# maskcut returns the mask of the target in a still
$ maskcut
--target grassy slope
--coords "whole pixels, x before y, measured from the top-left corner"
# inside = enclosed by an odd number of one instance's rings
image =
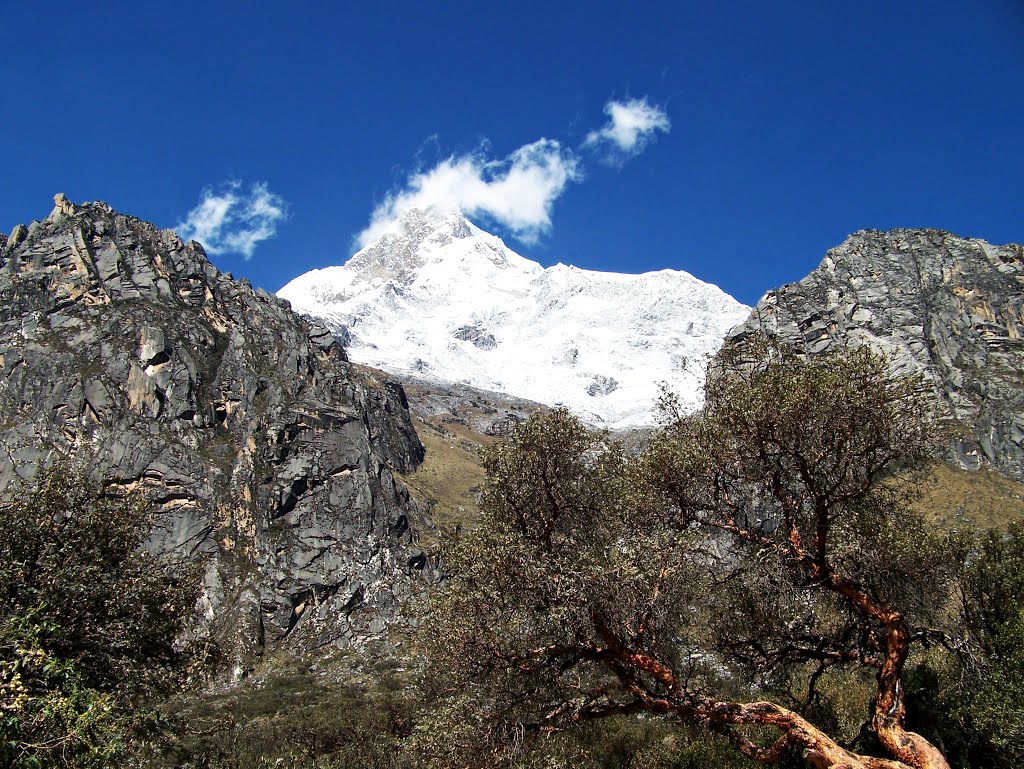
[[[406,480],[417,499],[429,506],[432,519],[442,533],[452,533],[460,527],[472,525],[478,514],[477,493],[484,480],[484,473],[479,460],[479,448],[496,440],[492,437],[474,434],[470,428],[459,424],[445,423],[437,417],[416,422],[417,431],[426,449],[426,456],[422,465]]]
[[[428,549],[440,539],[476,522],[478,511],[478,494],[485,478],[480,459],[480,450],[500,440],[494,429],[496,422],[521,419],[541,406],[463,387],[432,386],[416,383],[405,383],[415,428],[426,450],[425,460],[416,471],[405,479],[417,499],[429,507],[431,518],[437,529],[422,533],[423,543]]]
[[[930,518],[941,525],[965,525],[982,529],[1005,528],[1014,522],[1024,520],[1024,485],[988,470],[968,471],[937,462],[929,479],[923,486],[922,494],[917,503],[918,508]]]

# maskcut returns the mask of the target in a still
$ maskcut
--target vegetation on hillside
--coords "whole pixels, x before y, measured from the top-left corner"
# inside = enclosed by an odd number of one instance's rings
[[[32,488],[0,509],[0,767],[150,766],[183,769],[391,769],[469,767],[608,769],[740,769],[761,765],[896,769],[911,767],[1010,768],[1024,762],[1024,529],[1003,482],[987,476],[980,494],[959,473],[933,474],[933,425],[919,381],[887,376],[885,361],[862,349],[808,361],[765,347],[748,349],[709,385],[704,413],[684,416],[665,398],[666,424],[639,454],[589,429],[563,410],[537,415],[482,451],[486,482],[473,526],[453,517],[442,541],[446,579],[426,600],[425,612],[388,655],[350,649],[331,662],[272,655],[252,678],[228,689],[180,692],[193,660],[181,645],[195,596],[195,578],[145,552],[154,510],[142,496],[110,496],[63,467],[42,475]],[[452,492],[435,500],[456,510],[474,471],[462,457]],[[450,469],[439,463],[423,488],[437,488]],[[986,533],[954,526],[983,521],[995,527]],[[927,483],[952,483],[943,501]]]
[[[929,655],[911,670],[907,686],[910,692],[911,718],[922,732],[927,732],[944,745],[953,765],[975,769],[1007,769],[1024,765],[1024,522],[1016,522],[1006,531],[991,531],[981,534],[972,551],[965,551],[956,597],[965,637],[959,655]]]
[[[170,577],[166,566],[141,548],[151,526],[152,507],[141,495],[109,496],[63,465],[44,472],[33,488],[0,506],[0,730],[0,765],[15,767],[109,767],[128,756],[131,742],[143,741],[156,716],[142,707],[176,686],[187,658],[175,642],[191,612],[195,596],[188,580]]]
[[[426,732],[442,735],[432,756],[439,766],[512,764],[522,745],[544,746],[547,737],[587,720],[639,714],[674,723],[697,724],[726,737],[744,757],[767,764],[794,758],[814,767],[947,767],[940,745],[907,727],[906,667],[912,655],[941,645],[953,650],[969,642],[950,607],[957,575],[958,540],[933,528],[911,507],[912,470],[927,459],[933,432],[920,381],[887,376],[885,361],[863,349],[806,361],[763,347],[709,384],[705,412],[685,417],[665,403],[670,422],[638,459],[564,412],[535,417],[508,442],[485,454],[484,523],[450,549],[451,581],[435,595],[427,642],[443,703]]]

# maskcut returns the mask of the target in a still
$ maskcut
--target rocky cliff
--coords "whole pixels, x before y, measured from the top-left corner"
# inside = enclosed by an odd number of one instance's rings
[[[17,228],[0,243],[0,491],[13,494],[19,482],[61,453],[87,457],[91,473],[112,489],[144,489],[159,505],[152,545],[171,557],[202,558],[206,566],[202,611],[242,670],[267,646],[280,643],[305,648],[357,642],[380,633],[427,562],[415,543],[415,506],[398,475],[410,472],[422,459],[423,449],[411,425],[402,387],[353,370],[332,334],[294,315],[287,303],[217,270],[207,259],[201,246],[95,202],[76,206],[60,195],[46,220]]]
[[[1024,324],[1024,247],[1016,245],[997,246],[935,230],[898,229],[887,232],[866,229],[851,236],[842,245],[829,251],[820,265],[804,279],[768,293],[756,306],[747,321],[731,331],[726,344],[735,344],[759,330],[812,355],[840,343],[869,344],[892,355],[898,370],[923,372],[933,383],[944,411],[959,434],[950,449],[950,460],[970,470],[986,465],[1014,479],[1024,480]]]

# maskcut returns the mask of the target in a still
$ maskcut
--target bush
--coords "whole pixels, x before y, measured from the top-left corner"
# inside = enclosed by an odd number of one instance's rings
[[[638,457],[561,409],[534,416],[483,455],[487,478],[482,497],[481,525],[451,544],[446,553],[450,578],[432,594],[420,632],[439,706],[422,732],[427,766],[515,766],[522,752],[581,722],[619,716],[691,724],[725,737],[743,756],[767,764],[791,758],[816,767],[912,766],[921,769],[949,769],[939,747],[905,727],[903,669],[912,652],[943,627],[955,565],[952,543],[912,509],[914,470],[929,457],[933,424],[924,386],[916,377],[890,377],[887,360],[861,348],[810,359],[767,345],[742,351],[747,358],[707,384],[705,412],[685,416],[666,398],[667,423]],[[846,748],[848,712],[878,740],[861,756]],[[663,757],[650,754],[645,765],[663,765]]]
[[[31,490],[0,506],[0,656],[0,730],[4,764],[16,767],[73,766],[106,766],[125,753],[129,734],[138,735],[154,718],[138,707],[174,687],[185,656],[174,646],[195,599],[192,581],[171,578],[160,561],[142,548],[152,520],[152,507],[141,495],[111,496],[61,464],[43,473]]]
[[[1024,765],[1024,627],[1024,524],[1017,523],[1006,533],[995,531],[983,535],[966,562],[960,581],[960,594],[967,637],[958,657],[935,658],[917,667],[908,683],[908,690],[915,693],[912,712],[920,729],[931,729],[942,739],[955,763],[965,769],[1007,769]]]

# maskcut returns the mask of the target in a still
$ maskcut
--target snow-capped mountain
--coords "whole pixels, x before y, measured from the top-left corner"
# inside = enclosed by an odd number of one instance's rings
[[[615,429],[654,424],[654,405],[662,382],[681,395],[684,404],[699,407],[706,360],[717,351],[727,330],[746,319],[750,309],[724,292],[681,271],[666,270],[636,275],[591,271],[561,264],[546,268],[513,252],[498,238],[479,229],[457,212],[440,213],[415,210],[406,215],[388,235],[354,255],[346,264],[307,272],[278,291],[297,311],[320,319],[336,333],[348,337],[350,358],[397,374],[464,384],[553,405],[562,404],[590,422]]]

